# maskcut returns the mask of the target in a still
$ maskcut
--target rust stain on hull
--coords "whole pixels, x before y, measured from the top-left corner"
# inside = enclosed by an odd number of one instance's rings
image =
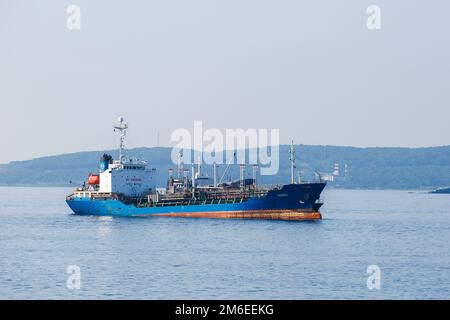
[[[322,216],[321,216],[320,212],[314,211],[307,212],[303,211],[287,210],[255,210],[253,211],[243,211],[211,212],[200,212],[178,213],[174,213],[154,214],[151,216],[179,217],[202,218],[242,219],[255,219],[278,220],[295,220],[300,221],[321,220]]]

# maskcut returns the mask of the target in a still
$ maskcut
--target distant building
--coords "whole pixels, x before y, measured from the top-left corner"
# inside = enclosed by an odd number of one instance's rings
[[[325,174],[321,175],[321,177],[322,181],[333,182],[334,180],[334,175],[332,174]]]
[[[334,169],[332,175],[335,176],[340,176],[340,170],[339,163],[335,163],[334,165]]]
[[[334,165],[332,173],[316,173],[316,179],[321,179],[322,181],[331,182],[335,182],[337,183],[346,179],[348,175],[348,165],[344,163],[344,170],[341,170],[341,166],[337,161]]]

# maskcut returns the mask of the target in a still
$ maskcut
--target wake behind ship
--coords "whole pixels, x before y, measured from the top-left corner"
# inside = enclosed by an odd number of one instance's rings
[[[166,189],[157,189],[155,183],[156,169],[150,169],[145,161],[130,157],[124,156],[124,141],[128,127],[120,116],[119,125],[114,128],[120,132],[119,159],[114,161],[110,155],[104,154],[101,159],[99,173],[90,175],[86,184],[78,188],[66,198],[66,202],[75,214],[84,215],[119,216],[127,217],[140,216],[160,216],[220,218],[244,218],[290,220],[320,220],[321,216],[319,210],[323,203],[320,199],[320,195],[326,184],[321,182],[315,183],[294,183],[294,171],[295,151],[292,144],[290,149],[291,169],[291,184],[269,188],[258,188],[257,183],[257,167],[253,165],[253,178],[244,178],[245,165],[240,165],[241,175],[239,181],[217,182],[217,166],[214,164],[214,181],[202,174],[200,164],[191,168],[189,177],[188,171],[182,168],[182,153],[179,157],[178,174],[176,178],[170,169]]]

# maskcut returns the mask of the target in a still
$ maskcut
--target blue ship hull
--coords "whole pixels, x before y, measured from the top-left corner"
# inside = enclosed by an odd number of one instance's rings
[[[117,216],[121,217],[144,216],[174,216],[197,217],[222,218],[244,218],[273,219],[306,220],[320,219],[321,217],[318,211],[322,203],[318,203],[321,193],[325,186],[325,183],[310,183],[308,184],[295,184],[285,185],[281,188],[272,190],[262,197],[251,198],[239,203],[215,204],[202,204],[157,206],[139,207],[132,204],[125,204],[119,200],[111,199],[71,198],[66,201],[75,214],[82,215]]]

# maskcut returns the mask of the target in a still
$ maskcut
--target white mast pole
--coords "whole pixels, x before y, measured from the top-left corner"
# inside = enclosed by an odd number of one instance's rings
[[[125,122],[124,124],[124,119],[121,115],[118,119],[119,125],[114,127],[114,128],[120,131],[119,153],[119,162],[122,163],[123,163],[124,152],[125,146],[125,141],[126,131],[128,127],[128,126]]]
[[[178,179],[181,179],[183,175],[183,149],[181,149],[179,150],[178,159]]]
[[[253,170],[253,182],[254,188],[256,191],[257,187],[257,176],[258,166],[259,165],[255,164],[252,166]]]
[[[192,186],[192,196],[194,199],[195,195],[195,165],[193,161],[192,164],[192,170],[191,168],[192,172],[191,171],[192,178],[191,176],[192,182],[191,180]]]
[[[295,182],[294,177],[295,159],[295,150],[293,140],[291,141],[290,154],[291,172],[291,182],[289,183],[294,184]]]
[[[217,166],[216,162],[213,163],[213,167],[214,183],[214,187],[217,187]]]

